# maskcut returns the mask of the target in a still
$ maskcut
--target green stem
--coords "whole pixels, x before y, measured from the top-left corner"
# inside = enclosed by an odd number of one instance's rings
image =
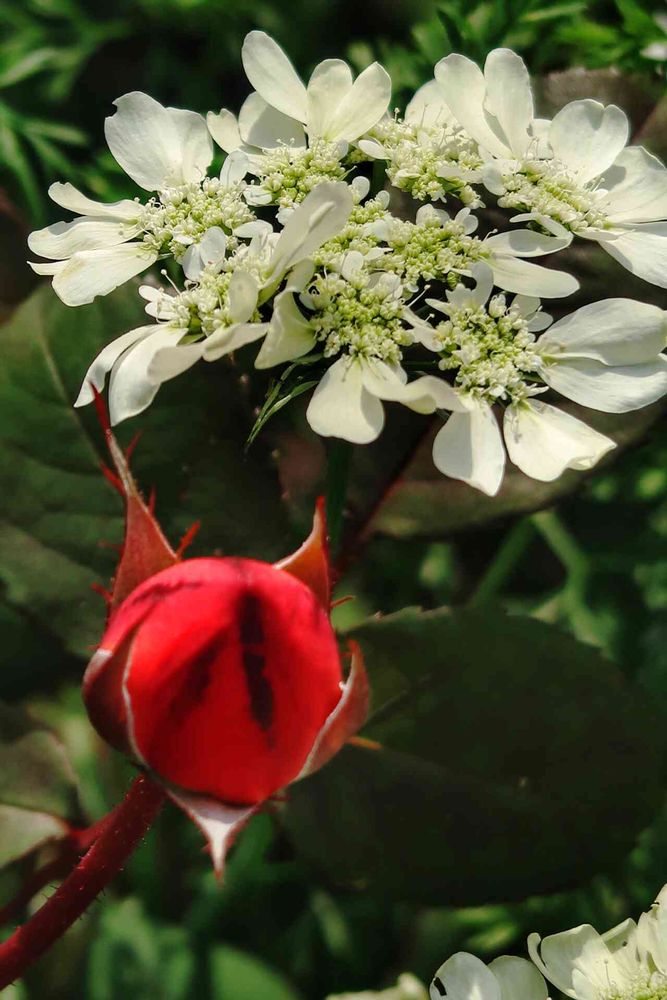
[[[596,618],[587,605],[586,592],[591,572],[591,562],[587,554],[555,512],[554,510],[538,512],[531,517],[532,523],[567,571],[567,579],[560,595],[561,605],[570,619],[574,631],[578,638],[584,641],[599,644],[599,636]]]
[[[468,602],[468,607],[479,607],[495,597],[511,574],[524,554],[529,543],[534,535],[534,527],[529,518],[523,518],[512,527],[503,540],[491,563]]]
[[[342,534],[344,511],[347,495],[352,453],[352,446],[349,442],[338,439],[331,439],[328,446],[326,482],[326,513],[331,550],[333,556],[338,550]]]

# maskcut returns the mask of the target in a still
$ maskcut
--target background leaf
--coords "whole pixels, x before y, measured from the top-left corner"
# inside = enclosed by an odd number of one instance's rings
[[[376,709],[363,734],[387,748],[349,747],[318,775],[292,787],[286,821],[300,851],[336,883],[361,885],[400,898],[463,904],[518,897],[561,888],[620,860],[660,805],[665,733],[646,700],[597,652],[540,621],[509,617],[498,611],[426,612],[408,609],[355,627],[348,634],[360,642],[369,670]]]
[[[24,856],[50,840],[62,838],[68,831],[67,819],[75,818],[77,811],[75,778],[62,746],[53,734],[33,721],[21,710],[0,704],[0,868]]]

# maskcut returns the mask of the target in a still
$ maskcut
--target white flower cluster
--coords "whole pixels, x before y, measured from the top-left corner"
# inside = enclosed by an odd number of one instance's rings
[[[333,997],[328,1000],[429,1000],[501,1000],[548,1000],[548,989],[545,977],[565,995],[573,1000],[667,1000],[667,886],[664,886],[650,911],[643,913],[638,922],[628,919],[601,935],[591,925],[584,925],[541,939],[537,933],[529,936],[528,945],[531,961],[521,957],[503,956],[486,965],[472,954],[460,952],[448,959],[435,974],[428,994],[425,987],[409,973],[399,977],[397,986],[380,992],[370,992]]]
[[[550,121],[535,117],[529,74],[521,59],[507,48],[490,52],[483,70],[462,55],[444,57],[401,115],[388,113],[392,81],[378,63],[355,78],[346,62],[330,58],[317,66],[305,86],[282,49],[264,32],[252,31],[243,44],[243,63],[253,90],[237,116],[227,109],[203,116],[163,106],[143,93],[126,94],[106,123],[107,142],[118,163],[149,196],[107,205],[91,200],[66,182],[52,185],[51,197],[79,217],[33,233],[28,245],[43,260],[32,267],[53,277],[53,288],[68,305],[86,304],[160,262],[170,263],[171,285],[151,283],[140,288],[151,321],[106,346],[87,371],[77,405],[88,403],[109,377],[110,413],[115,424],[149,406],[161,385],[201,360],[214,361],[256,341],[255,367],[279,371],[286,394],[305,370],[315,388],[306,414],[318,434],[367,444],[383,431],[385,402],[398,402],[424,415],[440,411],[445,421],[435,439],[432,455],[437,469],[493,495],[501,487],[507,455],[526,475],[553,481],[566,469],[590,469],[615,443],[543,397],[550,390],[585,406],[614,414],[643,407],[667,393],[667,315],[658,307],[620,297],[589,304],[552,323],[540,299],[563,299],[579,288],[576,277],[534,259],[565,249],[576,237],[595,242],[636,276],[667,288],[667,168],[641,147],[627,146],[628,121],[621,109],[588,100],[571,102]],[[506,226],[492,231],[476,216],[492,199]],[[220,172],[211,174],[215,142],[226,155]]]

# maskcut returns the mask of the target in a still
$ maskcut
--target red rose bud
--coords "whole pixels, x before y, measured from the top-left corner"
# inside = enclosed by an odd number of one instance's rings
[[[182,562],[165,540],[150,509],[142,502],[123,457],[107,426],[107,438],[118,475],[111,477],[125,498],[127,514],[125,545],[110,600],[111,614],[104,637],[84,676],[83,695],[92,723],[105,740],[136,759],[166,785],[170,796],[192,816],[208,837],[216,869],[220,871],[230,839],[261,803],[295,780],[322,766],[363,723],[368,706],[368,688],[360,655],[354,646],[350,673],[344,684],[337,642],[329,620],[329,569],[323,506],[319,503],[311,536],[298,551],[275,566],[243,558],[199,558]]]
[[[94,721],[103,733],[124,731],[126,742],[140,761],[171,784],[233,804],[254,805],[268,798],[299,775],[322,727],[340,700],[342,673],[337,644],[328,616],[309,587],[294,577],[270,565],[246,559],[204,558],[187,561],[158,573],[139,586],[115,612],[84,682],[84,693]],[[110,718],[96,699],[99,681],[107,672],[122,677],[124,707],[120,712],[116,698],[110,703]]]

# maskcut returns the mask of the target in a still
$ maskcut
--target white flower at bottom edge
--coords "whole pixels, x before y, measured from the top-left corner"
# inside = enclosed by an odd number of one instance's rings
[[[637,925],[631,918],[601,935],[591,925],[583,925],[541,939],[538,933],[529,936],[528,945],[531,957],[547,978],[568,997],[578,1000],[664,1000],[667,996],[667,886],[661,890],[652,909],[641,916]]]
[[[350,993],[330,995],[326,1000],[429,1000],[427,991],[421,982],[409,973],[399,975],[396,986],[378,991],[364,991],[360,993]]]
[[[430,1000],[517,1000],[547,1000],[547,988],[541,973],[527,960],[510,956],[503,956],[493,961],[489,966],[471,954],[460,952],[448,959],[436,973],[430,988]]]
[[[419,413],[432,414],[437,409],[456,409],[460,406],[455,391],[443,380],[427,374],[409,383],[406,373],[400,366],[393,366],[381,361],[346,355],[334,362],[321,379],[308,406],[306,417],[312,429],[322,436],[338,437],[355,444],[368,444],[380,435],[384,425],[384,401],[398,402]]]

